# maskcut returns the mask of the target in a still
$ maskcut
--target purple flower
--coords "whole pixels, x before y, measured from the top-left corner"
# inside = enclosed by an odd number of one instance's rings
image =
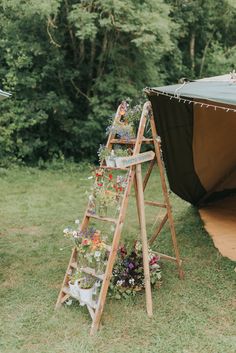
[[[128,264],[129,269],[131,270],[135,267],[133,263],[132,262]]]

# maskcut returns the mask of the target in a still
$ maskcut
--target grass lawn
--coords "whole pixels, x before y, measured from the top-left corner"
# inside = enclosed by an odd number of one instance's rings
[[[138,352],[179,353],[234,353],[236,349],[236,332],[235,263],[222,257],[214,247],[211,239],[204,230],[196,209],[171,194],[179,248],[184,263],[185,279],[179,281],[175,266],[171,263],[163,262],[163,287],[153,290],[154,318],[149,320],[145,311],[145,298],[142,293],[133,299],[119,301],[111,298],[107,301],[104,312],[102,328],[94,338],[89,336],[91,321],[87,310],[77,304],[54,311],[54,307],[69,259],[71,248],[61,231],[67,226],[73,225],[76,218],[82,218],[87,201],[86,190],[90,189],[91,181],[87,179],[90,174],[88,167],[68,165],[68,169],[56,170],[42,170],[27,168],[0,169],[0,216],[1,280],[0,299],[1,306],[0,353],[66,353],[78,352],[124,353]],[[121,241],[127,243],[136,238],[138,232],[136,210],[132,197]],[[170,235],[167,225],[153,249],[172,255],[172,251]],[[161,200],[160,185],[157,172],[152,175],[146,199]],[[158,210],[146,207],[148,233],[151,234]]]

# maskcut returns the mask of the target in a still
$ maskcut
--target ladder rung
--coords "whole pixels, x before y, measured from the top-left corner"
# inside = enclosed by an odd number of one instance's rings
[[[61,302],[62,305],[68,298],[69,300],[70,294],[68,290],[65,290],[65,292],[63,288],[63,292],[65,294],[61,300],[60,302]]]
[[[106,166],[102,166],[100,167],[104,169],[115,170],[122,170],[126,171],[129,170],[129,167],[125,168],[111,167]]]
[[[97,278],[103,281],[104,277],[104,274],[96,274],[95,270],[89,267],[81,267],[80,269],[81,271]]]
[[[137,139],[135,138],[131,139],[113,139],[109,142],[112,144],[120,144],[133,145],[135,144]],[[149,138],[143,138],[141,141],[141,143],[145,143],[148,144],[153,143],[154,140]]]
[[[71,267],[75,269],[77,269],[77,262],[74,262],[70,264]]]
[[[92,218],[103,221],[108,222],[115,223],[115,224],[117,223],[117,219],[106,217],[102,217],[95,214],[92,214],[88,212],[86,216],[90,218]]]
[[[152,251],[152,252],[160,257],[160,259],[168,260],[173,262],[177,262],[178,261],[177,258],[164,254],[158,252]],[[182,260],[181,259],[179,260],[180,266],[182,264]]]
[[[166,204],[161,203],[152,201],[145,201],[146,206],[147,205],[154,206],[158,207],[167,208]]]

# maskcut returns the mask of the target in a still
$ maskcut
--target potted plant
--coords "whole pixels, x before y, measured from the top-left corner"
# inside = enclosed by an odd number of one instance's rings
[[[87,304],[91,306],[94,306],[93,294],[96,294],[99,286],[100,286],[99,281],[95,276],[88,274],[86,268],[92,268],[96,274],[102,274],[104,270],[107,260],[107,250],[106,245],[102,239],[101,232],[93,227],[82,230],[78,228],[78,230],[74,230],[69,227],[64,230],[65,237],[72,239],[73,242],[77,249],[77,265],[78,267],[69,278],[68,284],[70,289],[70,293],[72,297],[80,301],[80,304],[83,305]],[[79,225],[79,221],[77,219],[76,223]]]
[[[80,297],[79,286],[79,282],[80,274],[78,270],[77,270],[69,277],[69,281],[68,283],[70,291],[71,296],[77,299],[81,298]]]
[[[88,274],[83,273],[81,278],[79,280],[79,285],[78,283],[79,289],[79,298],[80,304],[81,306],[88,305],[93,306],[93,294],[95,289],[94,284],[95,286],[96,279],[92,276]]]
[[[95,205],[95,211],[99,216],[104,217],[107,215],[108,208],[112,208],[117,205],[118,201],[117,200],[117,192],[115,187],[116,185],[113,180],[113,175],[101,169],[100,169],[96,171],[96,179],[92,189],[92,193],[89,197],[90,199],[92,194],[93,201]]]
[[[124,139],[128,141],[132,138],[135,138],[135,131],[138,127],[140,119],[142,112],[142,108],[143,104],[140,102],[139,104],[132,106],[129,98],[125,103],[125,105],[124,114],[121,115],[119,119],[115,121],[111,121],[111,123],[107,128],[106,132],[107,134],[111,133],[121,139]]]
[[[124,121],[119,121],[114,123],[110,126],[108,126],[107,130],[107,134],[111,133],[121,139],[125,139],[125,140],[129,141],[130,139],[135,137],[134,126]]]
[[[124,157],[128,157],[129,155],[128,150],[126,149],[118,148],[114,150],[115,158],[115,165],[118,166],[119,166],[119,160]]]
[[[111,150],[105,146],[104,145],[100,145],[100,147],[98,151],[98,155],[100,163],[102,163],[105,159],[107,167],[115,167],[114,152],[115,151]]]
[[[123,246],[119,249],[117,261],[113,269],[113,274],[110,285],[110,295],[118,299],[125,298],[136,295],[136,293],[144,289],[145,285],[142,251],[142,246],[140,242],[135,242],[134,247],[129,251]],[[161,283],[161,269],[159,263],[159,257],[149,248],[149,261],[150,279],[151,285],[159,287]]]

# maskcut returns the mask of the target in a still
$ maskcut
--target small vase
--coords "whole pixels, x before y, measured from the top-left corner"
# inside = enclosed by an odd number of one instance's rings
[[[80,295],[80,289],[78,284],[78,280],[76,280],[73,285],[70,281],[69,281],[68,285],[69,283],[70,292],[71,296],[77,298],[75,299],[79,299]]]
[[[93,306],[93,297],[94,287],[92,287],[87,289],[81,288],[79,288],[79,292],[80,300],[79,298],[80,304],[82,306],[86,305]]]
[[[106,217],[107,215],[107,206],[99,205],[96,209],[96,213],[101,217]]]

